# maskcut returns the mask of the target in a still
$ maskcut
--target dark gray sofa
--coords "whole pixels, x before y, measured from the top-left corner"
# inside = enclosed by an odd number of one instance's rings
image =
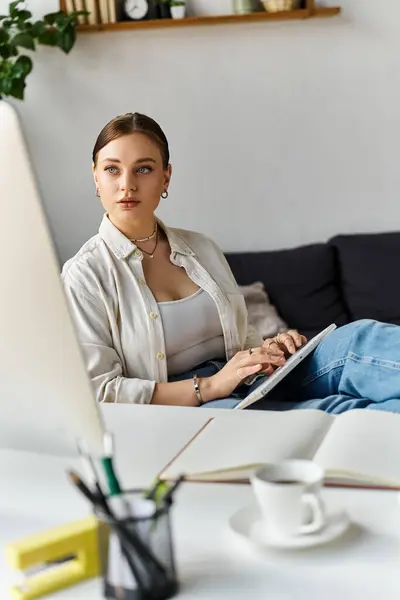
[[[285,250],[262,252],[228,253],[226,257],[239,284],[248,285],[256,281],[262,281],[271,301],[287,324],[309,337],[333,322],[340,325],[362,318],[370,318],[400,325],[400,232],[369,234],[339,235],[325,242]]]

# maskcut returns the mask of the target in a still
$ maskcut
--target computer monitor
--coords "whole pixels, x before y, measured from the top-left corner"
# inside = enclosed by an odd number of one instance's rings
[[[95,399],[62,286],[58,261],[42,206],[17,113],[9,103],[0,99],[0,246],[1,268],[0,303],[0,447],[48,453],[56,455],[75,453],[75,439],[84,438],[90,450],[95,454],[101,453],[104,430],[102,416]]]

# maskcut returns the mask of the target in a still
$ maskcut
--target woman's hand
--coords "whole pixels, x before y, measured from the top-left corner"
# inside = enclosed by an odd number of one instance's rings
[[[295,330],[291,330],[279,334],[273,338],[266,339],[263,344],[263,348],[272,353],[277,354],[280,352],[286,357],[294,354],[302,346],[307,343],[307,338]]]
[[[261,373],[269,375],[273,373],[276,367],[284,364],[285,360],[282,351],[275,352],[270,348],[259,347],[238,352],[217,374],[203,380],[204,386],[204,394],[201,387],[201,391],[203,398],[207,401],[219,398],[226,398],[248,377],[257,373]]]

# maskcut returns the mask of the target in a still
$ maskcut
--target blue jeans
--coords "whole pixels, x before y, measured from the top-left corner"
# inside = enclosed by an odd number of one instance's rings
[[[337,414],[350,410],[364,408],[394,412],[400,412],[400,327],[371,320],[360,320],[339,328],[325,338],[313,353],[298,366],[264,398],[250,406],[247,410],[274,410],[279,411],[309,408]],[[204,407],[233,408],[251,391],[260,383],[260,378],[251,386],[240,385],[230,397],[209,402]],[[209,361],[192,371],[170,378],[170,381],[191,378],[195,372],[201,377],[211,376],[224,366],[225,362]]]

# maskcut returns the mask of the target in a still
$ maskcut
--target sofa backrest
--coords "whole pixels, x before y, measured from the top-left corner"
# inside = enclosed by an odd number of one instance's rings
[[[400,325],[400,233],[396,232],[389,233],[342,235],[334,237],[329,241],[329,245],[334,249],[340,275],[342,296],[347,308],[351,320],[369,318]]]
[[[321,243],[284,250],[264,252],[228,253],[226,257],[237,280],[240,285],[248,285],[257,281],[262,281],[271,301],[276,307],[279,313],[291,328],[296,328],[308,337],[334,322],[338,325],[345,324],[350,320],[341,296],[336,265],[336,248],[327,244]]]
[[[239,284],[248,285],[256,281],[262,281],[271,300],[284,320],[292,327],[297,329],[309,337],[333,322],[339,325],[355,320],[367,318],[400,325],[400,232],[339,235],[326,242],[284,250],[264,252],[228,253],[226,257]]]

